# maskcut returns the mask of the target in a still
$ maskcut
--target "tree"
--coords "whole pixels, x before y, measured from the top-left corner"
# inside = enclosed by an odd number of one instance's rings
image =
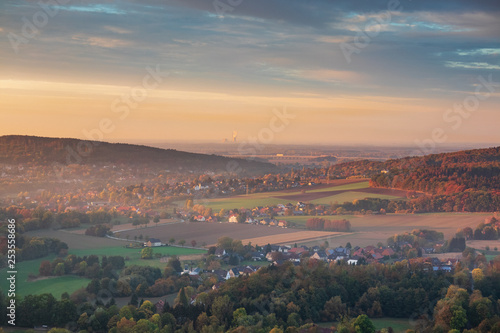
[[[77,310],[76,306],[73,302],[68,299],[64,299],[59,302],[55,305],[55,309],[54,313],[55,317],[55,324],[59,326],[63,326],[69,322],[75,322],[78,318]]]
[[[374,333],[375,331],[375,327],[371,320],[365,315],[359,315],[354,322],[354,328],[356,333]]]
[[[169,243],[171,244],[175,244],[175,238],[173,237],[169,239]]]
[[[484,274],[481,268],[476,268],[471,272],[474,283],[475,283],[479,282],[484,279]]]
[[[145,333],[154,332],[158,330],[158,326],[146,319],[140,319],[134,327],[133,330],[134,333]]]
[[[223,325],[227,325],[230,319],[233,312],[233,306],[231,302],[230,301],[229,296],[225,295],[224,296],[220,296],[215,298],[212,304],[211,309],[211,313],[217,318],[218,318],[220,324]]]
[[[239,264],[239,259],[237,255],[231,255],[229,259],[229,265],[235,266]]]
[[[153,221],[156,225],[157,226],[160,221],[160,220],[159,216],[155,216],[153,219]]]
[[[192,240],[191,243],[192,247],[196,247],[197,243],[195,240]]]
[[[177,272],[182,272],[181,262],[177,256],[172,256],[168,262],[167,266],[172,268]]]
[[[151,247],[147,247],[141,250],[141,259],[152,259],[153,255],[153,249]]]
[[[342,303],[341,298],[340,296],[335,296],[325,303],[324,309],[322,313],[326,320],[327,321],[336,321],[342,317],[343,316],[347,314],[347,307],[345,303]]]
[[[467,316],[465,311],[462,307],[458,307],[457,309],[453,311],[453,315],[450,322],[450,326],[453,330],[454,329],[461,331],[464,328],[467,323]]]
[[[178,303],[176,303],[182,306],[182,307],[187,308],[188,304],[188,301],[185,289],[186,288],[182,287],[179,292],[178,295]]]
[[[60,276],[64,275],[65,271],[65,268],[64,263],[59,263],[55,266],[54,271],[54,275],[59,276]]]
[[[233,239],[229,237],[225,236],[218,238],[217,246],[227,251],[230,250],[232,250]]]
[[[42,276],[49,276],[52,274],[52,270],[50,261],[46,260],[45,260],[41,262],[39,269],[39,274]]]
[[[245,213],[241,213],[239,214],[238,214],[237,218],[237,222],[240,223],[245,223],[246,221],[246,215]]]
[[[184,246],[186,242],[184,239],[182,239],[178,241],[178,244],[182,246]]]
[[[134,292],[131,297],[131,299],[129,303],[129,304],[137,307],[138,305],[138,297],[136,293]]]

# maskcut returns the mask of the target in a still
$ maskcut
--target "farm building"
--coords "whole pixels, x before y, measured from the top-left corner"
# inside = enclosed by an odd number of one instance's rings
[[[155,247],[162,246],[162,244],[161,240],[155,238],[151,238],[147,241],[149,242],[144,243],[144,246],[151,247]]]

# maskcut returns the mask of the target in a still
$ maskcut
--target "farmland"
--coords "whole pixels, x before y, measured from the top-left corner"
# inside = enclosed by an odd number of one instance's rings
[[[78,289],[87,285],[90,280],[81,277],[73,276],[61,276],[29,281],[29,274],[38,275],[38,270],[41,262],[45,260],[51,260],[55,259],[55,254],[44,258],[17,263],[16,267],[17,271],[17,286],[16,293],[21,296],[32,294],[52,293],[58,299],[65,290],[70,294]],[[7,280],[3,278],[0,282],[0,289],[4,290],[8,290]],[[0,272],[2,276],[6,276],[6,269],[2,269]]]
[[[57,258],[53,255],[44,258],[16,263],[16,267],[18,272],[17,277],[18,286],[17,293],[22,296],[33,294],[51,293],[58,299],[65,290],[70,294],[78,289],[86,286],[90,281],[89,279],[82,277],[70,275],[44,278],[31,281],[29,279],[30,274],[37,275],[41,262],[45,260],[52,260]],[[140,249],[132,249],[116,247],[105,247],[90,249],[69,250],[69,254],[74,254],[78,256],[86,256],[94,254],[99,256],[106,255],[120,255],[129,258],[124,262],[128,266],[133,265],[150,266],[163,268],[166,264],[157,259],[146,260],[140,259]],[[193,249],[173,247],[158,247],[154,249],[154,253],[159,253],[163,255],[177,255],[182,259],[195,259],[194,255],[201,255],[207,251]],[[7,280],[0,281],[0,286],[2,290],[7,290]],[[91,239],[96,237],[85,236],[81,236]],[[0,270],[2,275],[6,269]]]
[[[165,242],[172,238],[177,240],[184,239],[189,244],[192,239],[199,244],[207,243],[207,245],[216,243],[218,238],[224,236],[244,240],[244,243],[261,244],[273,243],[290,244],[296,243],[310,245],[316,244],[326,239],[331,244],[344,244],[349,241],[354,245],[365,246],[385,242],[387,238],[397,233],[401,233],[417,229],[432,229],[443,233],[446,240],[454,235],[459,228],[463,228],[468,226],[473,228],[491,214],[485,213],[435,213],[431,214],[398,214],[376,215],[345,215],[323,216],[327,219],[348,219],[351,224],[352,232],[346,233],[307,231],[302,231],[292,228],[269,227],[258,225],[223,223],[190,222],[160,226],[154,229],[154,234],[151,228],[140,229],[121,232],[123,238],[126,234],[131,238],[141,235],[153,235]],[[293,223],[298,226],[303,228],[309,216],[292,216],[282,218]]]
[[[166,266],[158,259],[144,260],[140,259],[140,249],[125,248],[127,242],[104,238],[87,236],[61,230],[38,230],[40,231],[26,233],[30,236],[47,237],[54,237],[66,242],[69,246],[69,254],[80,256],[96,255],[100,256],[105,255],[109,256],[118,255],[129,258],[125,263],[127,265],[147,265],[161,268]],[[87,286],[90,280],[83,277],[70,275],[53,277],[31,280],[29,278],[30,274],[37,276],[41,261],[47,260],[51,261],[55,259],[56,255],[52,255],[42,258],[28,261],[18,262],[16,266],[18,287],[17,294],[21,296],[32,294],[52,293],[58,299],[64,291],[71,293],[80,288]],[[206,252],[203,250],[175,247],[158,247],[154,249],[154,253],[159,253],[165,256],[175,255],[179,256],[181,260],[193,260]],[[0,289],[7,290],[7,280],[3,279],[0,283]],[[1,269],[0,273],[4,274],[7,269]]]
[[[226,236],[236,239],[243,240],[246,245],[249,241],[253,244],[264,245],[268,243],[290,243],[327,237],[334,237],[337,233],[317,231],[305,231],[289,228],[270,227],[258,225],[223,223],[185,222],[185,223],[165,225],[155,228],[154,237],[166,242],[173,237],[177,241],[183,239],[189,244],[193,239],[199,244],[216,244],[219,237]],[[119,233],[124,237],[127,234],[130,239],[145,233],[144,229],[138,229]]]
[[[318,204],[342,203],[346,201],[352,201],[358,199],[370,198],[393,199],[399,199],[406,198],[406,191],[389,189],[375,188],[370,188],[368,180],[364,179],[351,179],[347,180],[337,180],[331,181],[331,184],[324,184],[305,187],[300,189],[291,189],[273,192],[257,193],[246,195],[241,195],[224,198],[220,198],[197,200],[195,203],[210,207],[215,210],[223,209],[244,208],[250,209],[259,206],[264,206],[280,204],[284,204],[289,202],[294,203],[298,201],[308,202]]]
[[[415,229],[430,229],[435,230],[444,234],[445,239],[449,239],[455,234],[457,230],[468,226],[473,228],[485,219],[484,218],[491,215],[487,213],[434,213],[430,214],[398,214],[376,215],[359,215],[350,217],[342,216],[324,216],[329,219],[347,218],[351,224],[352,233],[342,233],[328,240],[330,244],[344,244],[351,241],[351,244],[360,246],[375,245],[379,242],[385,243],[388,237]],[[307,220],[307,216],[300,219],[293,217],[292,221],[298,222]],[[311,245],[315,242],[307,242],[306,245]]]

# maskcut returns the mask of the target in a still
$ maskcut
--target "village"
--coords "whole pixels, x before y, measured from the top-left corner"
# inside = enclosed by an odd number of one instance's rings
[[[418,263],[424,266],[424,270],[454,272],[455,266],[461,262],[450,253],[450,257],[440,256],[440,258],[432,255],[434,249],[428,249],[429,253],[419,257],[404,256],[413,246],[407,242],[401,242],[392,246],[370,246],[362,247],[356,246],[352,247],[350,243],[345,246],[329,247],[327,242],[320,246],[313,246],[309,247],[304,245],[296,246],[268,244],[264,246],[239,246],[237,252],[227,248],[222,243],[238,244],[237,240],[233,241],[224,236],[217,245],[210,247],[204,259],[198,262],[186,263],[179,274],[186,274],[195,279],[205,276],[215,276],[219,282],[238,277],[250,275],[256,272],[264,266],[279,266],[288,262],[296,266],[313,261],[323,262],[329,265],[356,265],[405,263],[409,265]],[[142,246],[154,248],[168,245],[155,238],[151,238]],[[161,262],[168,262],[169,257],[162,257]],[[476,263],[481,261],[480,255],[476,259]]]

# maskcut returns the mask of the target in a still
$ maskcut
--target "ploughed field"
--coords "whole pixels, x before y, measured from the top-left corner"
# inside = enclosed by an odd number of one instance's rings
[[[246,208],[250,209],[255,207],[290,203],[294,204],[299,201],[317,204],[343,203],[347,201],[352,201],[358,199],[370,198],[391,199],[406,199],[407,191],[394,189],[376,188],[370,188],[368,179],[343,179],[341,180],[331,180],[329,184],[322,184],[278,191],[240,195],[222,198],[212,198],[200,200],[196,200],[195,204],[200,204],[217,210],[222,209]],[[178,203],[183,206],[183,201]]]
[[[175,238],[176,242],[182,239],[186,241],[186,245],[190,245],[192,240],[196,240],[197,246],[215,244],[218,238],[225,236],[241,240],[246,244],[250,241],[253,245],[280,244],[292,245],[296,243],[300,244],[315,245],[327,240],[330,245],[345,245],[348,241],[354,246],[360,246],[375,245],[379,242],[385,243],[389,237],[399,233],[410,232],[414,229],[432,229],[443,233],[446,240],[451,238],[457,230],[466,227],[474,228],[492,213],[433,213],[431,214],[400,214],[343,216],[345,215],[324,216],[325,219],[336,219],[347,218],[351,224],[351,232],[332,232],[308,230],[293,228],[270,227],[261,225],[255,225],[232,223],[187,222],[125,231],[119,233],[119,237],[124,238],[128,235],[131,240],[140,235],[158,238],[163,242],[168,242],[170,238]],[[280,218],[294,223],[298,227],[304,227],[309,216],[300,216]]]
[[[354,247],[355,245],[362,246],[375,245],[379,242],[386,243],[387,239],[395,234],[410,232],[414,229],[429,229],[444,233],[444,239],[447,240],[454,236],[458,229],[469,227],[473,229],[487,217],[492,215],[492,213],[429,213],[427,214],[398,214],[376,215],[336,216],[326,216],[323,218],[330,219],[347,218],[351,224],[351,233],[340,233],[334,237],[327,239],[330,245],[344,245],[349,241]],[[308,217],[285,217],[285,219],[295,223],[296,225],[305,224]],[[315,242],[307,242],[306,245],[311,245]]]
[[[133,239],[141,235],[159,239],[164,243],[168,242],[171,238],[175,238],[176,242],[182,239],[186,241],[186,245],[190,245],[192,240],[195,240],[198,246],[204,244],[209,245],[216,244],[220,237],[227,236],[236,239],[242,240],[244,245],[250,242],[255,245],[278,244],[288,244],[298,242],[311,241],[319,238],[332,237],[339,234],[335,232],[315,231],[308,231],[290,228],[271,227],[260,225],[229,223],[185,222],[183,223],[173,224],[155,227],[138,229],[120,232],[118,237]]]

